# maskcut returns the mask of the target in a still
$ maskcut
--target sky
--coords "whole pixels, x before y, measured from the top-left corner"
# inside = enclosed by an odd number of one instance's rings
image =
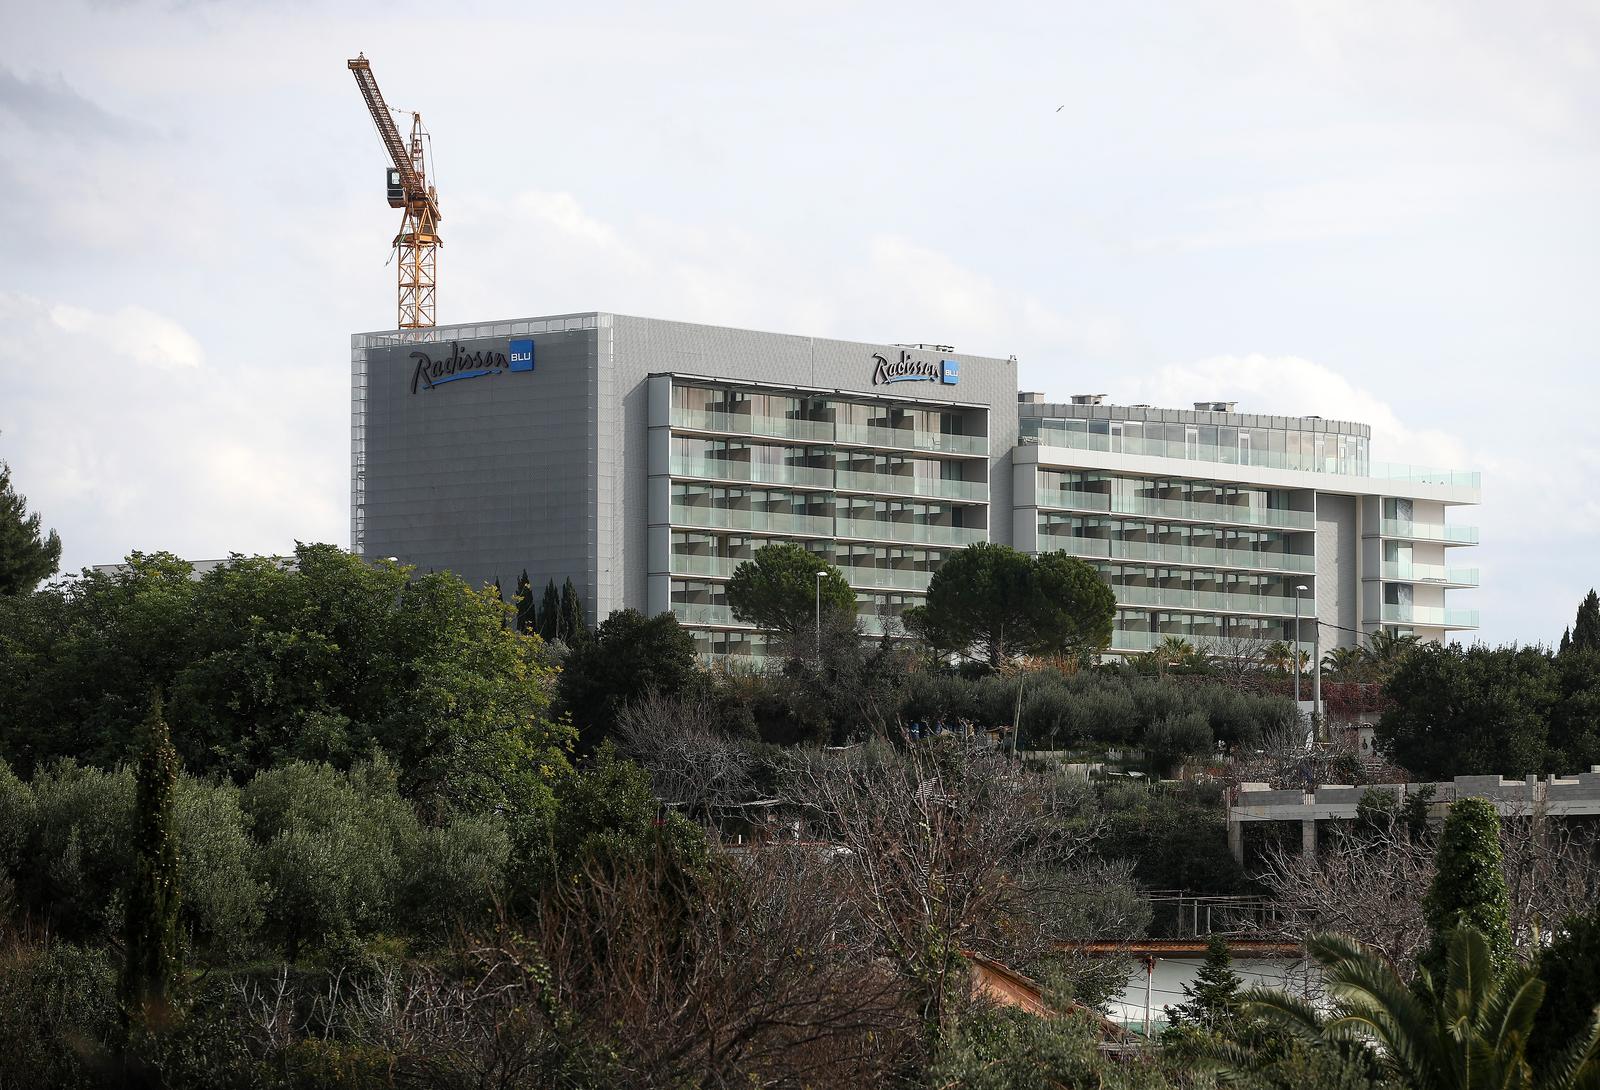
[[[1483,641],[1555,642],[1600,571],[1600,7],[1590,2],[1185,2],[1005,4],[342,4],[0,0],[0,452],[30,504],[63,538],[66,571],[160,548],[191,558],[288,551],[296,540],[349,543],[349,334],[394,325],[393,268],[385,264],[398,216],[383,199],[384,154],[345,61],[364,51],[390,104],[422,112],[432,137],[443,218],[438,317],[442,324],[591,309],[867,341],[943,343],[979,355],[1018,355],[1022,388],[1182,407],[1198,399],[1237,400],[1241,410],[1352,419],[1372,424],[1374,459],[1483,471],[1483,506],[1452,513],[1481,527],[1483,544],[1450,558],[1482,569],[1483,589],[1451,592],[1452,605],[1481,609]]]

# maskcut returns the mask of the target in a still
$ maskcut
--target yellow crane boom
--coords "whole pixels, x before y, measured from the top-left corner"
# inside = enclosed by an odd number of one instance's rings
[[[363,53],[346,64],[352,72],[393,165],[385,174],[389,206],[404,209],[401,228],[392,244],[397,254],[397,328],[404,330],[430,329],[436,325],[437,249],[442,243],[436,227],[441,219],[436,190],[427,182],[424,139],[427,135],[420,114],[413,112],[409,145],[402,138]]]

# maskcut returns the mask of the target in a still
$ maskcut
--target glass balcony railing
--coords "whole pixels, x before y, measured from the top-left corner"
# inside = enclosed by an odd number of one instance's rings
[[[838,470],[834,474],[834,485],[840,489],[931,498],[957,500],[988,501],[988,483],[947,479]]]
[[[1475,568],[1455,568],[1436,565],[1384,561],[1381,567],[1382,578],[1393,581],[1416,583],[1432,583],[1462,586],[1479,586],[1479,570]]]
[[[1479,530],[1476,526],[1424,523],[1385,518],[1381,520],[1380,533],[1385,537],[1468,545],[1479,544]]]
[[[849,565],[839,565],[839,569],[852,586],[861,588],[918,591],[926,591],[932,576],[932,571]],[[672,575],[722,579],[731,578],[737,567],[747,559],[698,554],[672,553],[668,570]]]
[[[1082,490],[1041,490],[1037,494],[1040,506],[1140,516],[1158,519],[1167,518],[1213,523],[1227,523],[1297,530],[1313,530],[1315,523],[1314,512],[1285,509],[1254,508],[1241,505],[1135,497],[1114,497],[1107,494]]]
[[[717,578],[730,578],[741,560],[733,558],[698,554],[672,553],[670,560],[669,569],[672,575],[684,575]]]
[[[1293,616],[1295,612],[1294,598],[1233,592],[1212,592],[1145,586],[1113,584],[1111,588],[1115,594],[1118,605],[1204,610],[1223,612],[1284,615]],[[1303,596],[1300,608],[1309,617],[1315,603]]]
[[[872,519],[856,519],[840,517],[835,520],[835,537],[868,540],[880,540],[957,547],[987,540],[987,533],[985,529],[910,522],[895,522]]]
[[[831,488],[833,483],[833,471],[823,468],[727,459],[703,459],[675,457],[670,460],[670,471],[673,476],[719,480],[727,480],[808,487]]]
[[[830,442],[833,438],[833,422],[697,410],[674,407],[671,414],[672,425],[676,427],[735,434],[794,439],[810,442]]]
[[[1039,540],[1041,551],[1060,550],[1079,557],[1127,560],[1152,561],[1190,566],[1213,566],[1275,571],[1312,572],[1315,559],[1309,555],[1250,551],[1209,547],[1175,545],[1041,533]]]
[[[741,624],[734,617],[730,606],[723,604],[685,603],[674,601],[671,606],[671,610],[680,621],[689,624],[734,625]]]
[[[1441,469],[1405,464],[1379,462],[1371,464],[1369,476],[1376,479],[1479,489],[1481,485],[1481,474],[1476,471],[1462,471]]]
[[[835,519],[829,516],[777,513],[746,509],[733,509],[709,506],[675,504],[672,508],[672,520],[675,525],[703,528],[730,529],[823,536],[832,536]]]
[[[1383,604],[1380,619],[1386,623],[1412,624],[1450,628],[1479,628],[1479,611],[1473,610],[1411,605]]]
[[[730,434],[801,440],[807,443],[835,443],[958,454],[984,455],[988,453],[988,437],[929,432],[906,428],[893,428],[815,420],[698,410],[674,407],[670,416],[672,427]]]
[[[1145,652],[1153,650],[1172,638],[1180,639],[1202,653],[1237,654],[1233,646],[1242,641],[1253,641],[1264,645],[1278,641],[1270,637],[1228,636],[1208,633],[1176,632],[1169,633],[1134,630],[1114,629],[1108,650],[1130,652]],[[1314,644],[1303,641],[1300,645],[1304,659],[1309,663],[1314,652]]]

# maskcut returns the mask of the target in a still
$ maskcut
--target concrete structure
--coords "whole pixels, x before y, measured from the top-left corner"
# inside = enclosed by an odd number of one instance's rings
[[[1323,785],[1309,792],[1297,789],[1274,790],[1261,783],[1241,783],[1228,806],[1228,832],[1230,848],[1236,859],[1243,862],[1243,828],[1246,823],[1268,821],[1300,822],[1303,850],[1316,852],[1319,822],[1354,820],[1361,798],[1370,790],[1390,795],[1398,805],[1421,792],[1432,789],[1431,813],[1441,817],[1455,799],[1471,797],[1489,799],[1502,816],[1525,816],[1538,811],[1550,817],[1600,817],[1600,765],[1587,772],[1568,777],[1550,776],[1542,779],[1532,775],[1518,781],[1495,776],[1459,776],[1452,781],[1427,784],[1388,784],[1364,786]]]
[[[762,655],[765,638],[733,620],[724,589],[735,566],[769,541],[793,540],[840,566],[856,590],[864,629],[879,632],[922,594],[945,556],[975,541],[998,541],[1029,551],[1063,549],[1095,562],[1118,594],[1119,616],[1112,651],[1144,651],[1171,635],[1223,651],[1237,639],[1348,643],[1380,625],[1431,639],[1477,623],[1475,614],[1445,607],[1445,588],[1476,585],[1477,572],[1444,566],[1446,548],[1476,540],[1476,531],[1444,522],[1447,507],[1477,501],[1477,476],[1372,467],[1365,425],[1235,413],[1225,404],[1192,411],[1107,407],[1091,396],[1060,406],[1017,391],[1016,360],[956,353],[950,347],[846,342],[588,312],[423,331],[364,333],[352,338],[352,550],[456,573],[471,582],[573,579],[593,623],[621,607],[677,612],[707,654]],[[1305,617],[1297,633],[1293,617],[1297,593]]]

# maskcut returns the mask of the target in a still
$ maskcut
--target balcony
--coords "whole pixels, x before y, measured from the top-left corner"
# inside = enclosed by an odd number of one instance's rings
[[[672,427],[729,434],[757,436],[800,440],[807,443],[831,442],[833,438],[833,422],[697,410],[674,407],[671,414]]]
[[[816,488],[832,488],[833,472],[825,468],[727,459],[703,459],[675,457],[670,460],[670,473],[676,477],[745,482]]]
[[[931,580],[932,571],[924,570],[848,565],[838,565],[839,569],[851,586],[855,588],[925,592]],[[737,567],[749,559],[685,553],[672,553],[668,569],[672,575],[716,579],[730,579]]]
[[[1169,633],[1115,629],[1108,650],[1122,652],[1147,652],[1159,647],[1168,639],[1180,639],[1202,653],[1236,654],[1231,645],[1246,644],[1258,644],[1264,646],[1271,643],[1280,642],[1269,637],[1190,633],[1178,632]],[[1314,644],[1303,641],[1300,645],[1303,655],[1308,662],[1314,653]]]
[[[1427,542],[1441,542],[1448,545],[1475,545],[1479,543],[1479,529],[1475,526],[1422,523],[1388,518],[1381,520],[1380,531],[1382,537]]]
[[[1381,577],[1385,580],[1398,582],[1435,584],[1448,586],[1475,587],[1480,585],[1479,568],[1453,568],[1437,565],[1384,561],[1381,566]]]
[[[948,454],[971,455],[988,455],[988,437],[919,431],[910,429],[839,423],[834,425],[834,441],[841,444],[880,448],[907,449]]]
[[[684,603],[675,601],[671,605],[671,610],[681,623],[724,626],[741,626],[742,622],[735,620],[730,606],[723,604]]]
[[[721,579],[731,578],[733,572],[742,561],[741,559],[700,554],[676,553],[671,554],[669,568],[670,574]]]
[[[779,513],[748,509],[734,509],[704,505],[675,505],[671,508],[672,525],[696,528],[717,529],[728,529],[814,536],[832,536],[835,522],[832,516]]]
[[[1148,561],[1186,566],[1225,567],[1255,570],[1308,573],[1314,570],[1314,557],[1310,555],[1250,551],[1209,547],[1176,545],[1040,533],[1039,538],[1040,551],[1061,550],[1078,557],[1106,559]]]
[[[843,490],[961,501],[987,502],[989,490],[987,482],[971,482],[963,480],[860,472],[838,469],[833,475],[835,486]]]
[[[987,540],[987,529],[912,522],[899,522],[871,519],[857,519],[840,517],[835,519],[834,536],[841,539],[884,541],[954,547],[960,547]]]
[[[1210,592],[1157,587],[1113,584],[1111,588],[1115,594],[1118,606],[1130,606],[1209,611],[1229,613],[1264,614],[1292,617],[1295,613],[1295,600],[1291,597],[1270,596],[1235,592]],[[1303,597],[1300,608],[1308,617],[1315,604],[1307,597]]]
[[[1479,627],[1479,611],[1410,605],[1384,604],[1381,611],[1381,622],[1388,623],[1419,625],[1455,629],[1470,629]]]
[[[1152,518],[1246,525],[1291,530],[1314,530],[1315,520],[1314,512],[1285,509],[1252,508],[1240,505],[1134,497],[1114,497],[1107,494],[1080,490],[1040,490],[1037,497],[1040,506]]]

